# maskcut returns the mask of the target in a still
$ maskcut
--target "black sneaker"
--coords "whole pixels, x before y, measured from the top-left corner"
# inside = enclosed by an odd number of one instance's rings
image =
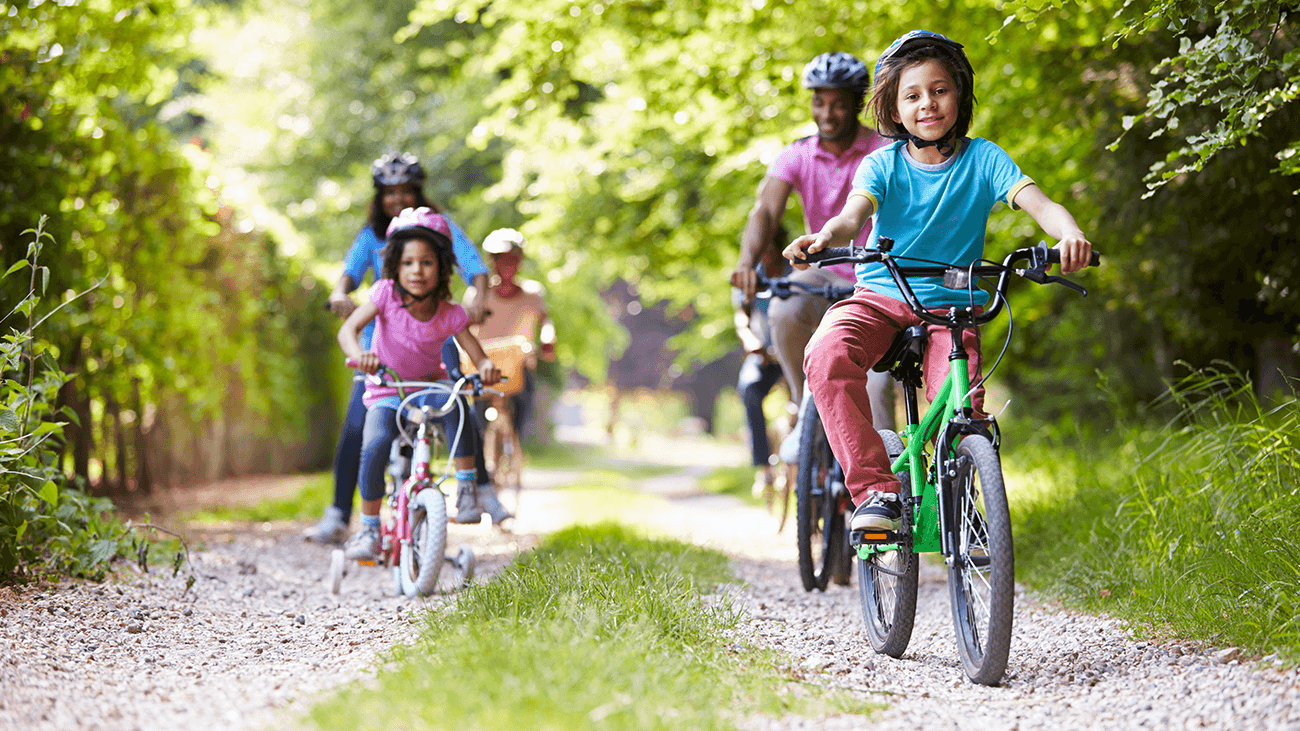
[[[867,501],[856,509],[850,521],[849,530],[854,531],[862,530],[875,531],[897,531],[901,528],[902,518],[902,506],[896,494],[875,492],[868,497]]]

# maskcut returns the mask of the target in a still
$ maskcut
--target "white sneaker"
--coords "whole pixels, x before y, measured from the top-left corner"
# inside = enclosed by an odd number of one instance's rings
[[[493,524],[498,526],[506,520],[513,516],[500,501],[497,495],[495,485],[491,482],[477,485],[477,506],[490,515]]]
[[[347,534],[347,525],[343,518],[343,510],[333,505],[327,507],[321,520],[314,526],[304,531],[303,536],[306,540],[319,543],[330,544],[342,543]]]
[[[376,527],[363,527],[360,531],[352,536],[345,545],[344,552],[345,558],[352,560],[369,561],[374,561],[378,560],[382,551],[382,540],[380,530]]]
[[[458,510],[454,521],[458,524],[476,524],[481,521],[482,511],[478,505],[476,486],[472,480],[459,482],[456,506]]]

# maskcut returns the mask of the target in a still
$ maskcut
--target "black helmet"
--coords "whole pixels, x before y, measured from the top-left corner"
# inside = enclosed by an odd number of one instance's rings
[[[408,153],[389,153],[374,161],[372,168],[372,175],[375,186],[397,185],[408,183],[422,184],[425,179],[425,173],[416,157]]]
[[[809,89],[822,88],[835,88],[848,89],[863,95],[870,84],[870,74],[865,64],[853,55],[845,52],[820,54],[805,66],[802,76],[802,86]]]

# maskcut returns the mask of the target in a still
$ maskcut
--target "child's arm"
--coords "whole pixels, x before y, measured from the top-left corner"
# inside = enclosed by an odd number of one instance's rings
[[[368,374],[376,373],[380,364],[378,357],[373,353],[362,351],[359,340],[359,333],[368,323],[376,317],[378,310],[373,301],[366,299],[348,317],[340,328],[337,339],[346,357],[357,362],[357,368]]]
[[[457,342],[466,352],[470,358],[475,364],[481,379],[485,385],[492,385],[498,383],[501,377],[500,371],[486,354],[478,340],[466,327],[455,335]]]
[[[840,214],[827,221],[819,233],[813,234],[806,234],[797,238],[786,247],[782,255],[789,260],[796,269],[805,270],[810,265],[803,261],[806,257],[806,253],[818,252],[828,247],[849,245],[854,241],[865,223],[875,210],[870,198],[860,195],[852,195],[846,202]]]
[[[1017,193],[1013,203],[1026,211],[1040,226],[1046,233],[1059,241],[1057,247],[1061,252],[1062,273],[1068,274],[1086,267],[1090,261],[1092,249],[1083,232],[1067,209],[1051,200],[1035,184],[1029,184]]]

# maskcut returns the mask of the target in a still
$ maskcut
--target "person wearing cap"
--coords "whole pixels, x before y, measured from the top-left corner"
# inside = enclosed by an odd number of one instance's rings
[[[730,277],[732,285],[741,291],[746,301],[753,300],[757,286],[756,266],[761,251],[783,219],[791,192],[797,192],[804,213],[805,232],[815,232],[841,210],[852,188],[852,178],[860,163],[870,152],[888,143],[859,121],[871,77],[865,64],[847,52],[821,54],[808,63],[802,74],[802,86],[811,90],[811,110],[817,132],[787,145],[773,161],[759,187],[755,205],[749,215],[742,239],[738,262]],[[801,401],[804,387],[803,362],[805,348],[830,303],[825,298],[807,294],[772,300],[768,312],[773,351],[786,378],[793,405]],[[855,279],[851,264],[799,272],[791,278],[814,286],[851,284]],[[873,403],[878,405],[877,424],[892,423],[888,397],[891,386],[887,374],[875,374],[868,387],[873,391]],[[797,462],[799,429],[795,427],[780,448],[780,457],[787,463]],[[861,244],[868,238],[871,226],[869,222],[855,241]]]
[[[532,346],[526,357],[523,389],[511,397],[512,421],[516,434],[522,435],[524,426],[531,412],[536,388],[534,373],[539,358],[548,361],[554,361],[556,336],[546,308],[539,282],[517,278],[523,261],[526,239],[518,230],[506,228],[493,231],[483,240],[482,248],[488,255],[493,274],[483,302],[488,315],[472,329],[481,342],[517,336],[524,336]],[[465,292],[466,303],[483,295],[476,284]]]
[[[422,207],[443,215],[450,232],[456,266],[467,284],[486,285],[489,273],[476,247],[461,228],[435,204],[428,200],[423,191],[426,173],[416,157],[408,153],[389,153],[376,160],[371,167],[374,194],[369,205],[366,225],[358,233],[344,259],[344,269],[330,295],[329,308],[342,319],[348,318],[357,307],[350,294],[366,280],[367,272],[376,279],[381,275],[386,234],[390,223],[405,209]],[[302,535],[309,540],[326,543],[338,543],[346,537],[356,491],[366,409],[363,402],[364,384],[358,380],[352,390],[335,454],[334,465],[335,480],[334,499],[319,522]],[[465,306],[471,321],[481,318],[485,306],[480,299]],[[361,346],[368,349],[373,335],[374,324],[370,321],[359,335]],[[486,479],[486,470],[479,475],[480,482]]]

